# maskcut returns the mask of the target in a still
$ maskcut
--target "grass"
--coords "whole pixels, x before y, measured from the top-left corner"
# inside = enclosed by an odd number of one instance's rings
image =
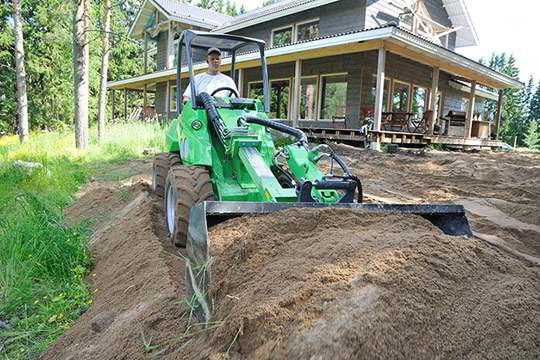
[[[128,160],[145,158],[142,150],[150,148],[160,152],[164,147],[164,130],[158,126],[145,124],[112,125],[107,131],[107,135],[98,146],[94,129],[90,134],[90,146],[85,150],[75,149],[73,133],[32,133],[28,143],[20,145],[16,136],[7,136],[0,139],[0,320],[8,324],[8,328],[0,328],[0,359],[21,359],[36,358],[84,312],[92,302],[90,290],[84,280],[85,276],[92,267],[92,260],[86,246],[90,233],[89,221],[83,221],[78,225],[70,227],[65,224],[62,210],[72,203],[75,192],[92,176],[104,176],[112,172],[112,180],[130,176],[131,172],[113,173],[119,164]],[[19,160],[42,163],[43,168],[30,171],[13,167],[14,160]]]

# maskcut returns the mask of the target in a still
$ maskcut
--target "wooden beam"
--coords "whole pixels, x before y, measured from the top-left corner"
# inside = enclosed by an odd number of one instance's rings
[[[382,115],[383,107],[384,85],[385,75],[386,51],[384,47],[380,47],[378,53],[377,77],[376,88],[376,93],[374,115],[374,125],[373,130],[377,131],[381,130]],[[380,138],[377,136],[376,141],[372,142],[372,149],[380,152]]]
[[[111,118],[112,122],[114,122],[115,110],[115,91],[114,89],[110,89],[111,93],[112,109],[112,114]]]
[[[145,116],[145,112],[147,104],[147,85],[144,86],[143,104],[143,107],[142,118],[144,122],[146,120]]]
[[[124,89],[124,120],[126,123],[128,119],[127,116],[128,109],[127,104],[127,89]]]
[[[168,27],[168,32],[167,53],[167,57],[166,68],[170,70],[173,66],[174,60],[174,44],[173,39],[174,41],[174,36],[172,30],[171,22],[169,22]]]
[[[244,69],[238,69],[238,77],[237,81],[238,83],[237,85],[240,97],[243,97],[244,81]]]
[[[144,74],[147,74],[148,72],[148,36],[146,30],[144,33]]]
[[[294,90],[294,96],[293,107],[291,112],[293,117],[291,118],[293,127],[298,127],[298,122],[300,111],[300,101],[301,79],[301,74],[302,60],[297,59],[295,65],[295,76],[294,81],[295,85]]]
[[[468,83],[474,79],[477,83],[481,83],[493,88],[504,88],[505,84],[495,81],[488,77],[473,71],[451,63],[440,60],[427,55],[427,53],[413,50],[390,41],[385,41],[384,46],[388,51],[423,64],[432,67],[438,67],[439,69],[448,73],[456,78],[457,75],[467,79]]]
[[[437,110],[436,108],[438,96],[438,90],[440,71],[438,67],[433,68],[432,80],[431,95],[430,99],[429,108],[432,112],[432,115],[429,133],[432,135],[433,133],[434,127],[437,117]]]
[[[470,92],[468,111],[466,120],[465,129],[465,133],[464,135],[466,139],[471,139],[472,123],[474,115],[475,104],[476,84],[475,80],[471,84],[471,94]]]
[[[496,140],[499,140],[500,129],[501,125],[501,121],[503,109],[504,101],[504,94],[503,89],[499,90],[499,96],[497,106],[496,118],[497,124]]]

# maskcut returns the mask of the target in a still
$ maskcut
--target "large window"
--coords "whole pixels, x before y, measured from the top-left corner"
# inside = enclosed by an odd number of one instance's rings
[[[177,87],[175,86],[171,86],[170,89],[170,111],[174,112],[177,110],[176,105],[176,93]]]
[[[248,83],[248,97],[254,99],[258,99],[262,102],[264,102],[263,82],[261,81],[257,81],[259,82],[252,82]]]
[[[344,119],[346,110],[347,77],[347,74],[338,74],[334,75],[321,75],[321,106],[320,119]]]
[[[371,85],[366,103],[366,105],[372,106],[374,107],[376,99],[376,92],[377,80],[376,75],[373,75]],[[388,111],[388,100],[390,92],[390,79],[385,79],[384,83],[383,98],[383,111]]]
[[[392,112],[407,112],[408,108],[410,93],[410,88],[409,84],[403,83],[395,80],[394,83],[392,95]]]
[[[317,75],[312,77],[305,77],[301,78],[300,95],[300,119],[311,120],[316,120],[317,98]]]
[[[319,19],[314,19],[316,20],[311,20],[307,22],[300,23],[296,25],[296,41],[301,41],[310,40],[319,37],[320,32],[319,29]]]
[[[283,28],[275,29],[272,32],[272,46],[280,46],[290,44],[292,43],[293,35],[293,28],[292,26],[288,26]]]
[[[412,105],[411,112],[414,113],[417,119],[421,119],[424,113],[427,109],[428,101],[428,89],[414,85],[413,88],[412,101]]]
[[[290,84],[289,79],[284,79],[280,80],[271,80],[271,98],[270,117],[280,119],[288,119],[289,104]]]
[[[270,112],[269,114],[270,118],[284,119],[288,119],[289,107],[290,82],[289,79],[282,79],[278,80],[270,80],[271,90],[270,94],[271,98]],[[263,82],[259,81],[255,82],[250,82],[248,85],[249,98],[254,98],[264,102],[264,93]]]

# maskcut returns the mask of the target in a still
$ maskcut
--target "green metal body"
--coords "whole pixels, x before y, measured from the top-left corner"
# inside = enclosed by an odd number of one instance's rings
[[[189,165],[205,166],[210,169],[215,199],[221,201],[276,202],[297,202],[297,195],[295,188],[283,188],[271,170],[273,158],[277,151],[270,133],[263,125],[249,124],[247,133],[234,133],[222,142],[211,129],[205,109],[194,109],[188,101],[181,113],[175,118],[167,132],[168,152],[178,152],[184,164]],[[317,151],[308,151],[303,145],[293,144],[285,146],[283,150],[288,156],[287,167],[297,181],[308,180],[312,182],[322,179],[323,173],[316,167]],[[227,129],[238,129],[238,119],[247,116],[268,119],[261,101],[257,100],[240,108],[216,107]],[[312,189],[312,197],[318,201],[325,203],[337,203],[341,196],[334,190],[320,190]],[[230,98],[220,98],[221,103],[230,101]]]

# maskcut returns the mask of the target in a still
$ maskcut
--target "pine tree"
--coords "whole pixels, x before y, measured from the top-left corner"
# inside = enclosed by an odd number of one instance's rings
[[[532,119],[540,120],[540,82],[539,80],[536,90],[532,96],[530,106],[529,118]]]
[[[534,80],[532,75],[531,75],[527,84],[525,88],[524,89],[524,95],[522,101],[523,115],[524,113],[525,128],[527,128],[529,123],[532,119],[530,115],[530,108],[532,97],[534,93]]]
[[[537,120],[532,120],[529,125],[527,132],[525,136],[524,142],[527,146],[528,147],[532,149],[540,149],[540,130],[539,125]]]

